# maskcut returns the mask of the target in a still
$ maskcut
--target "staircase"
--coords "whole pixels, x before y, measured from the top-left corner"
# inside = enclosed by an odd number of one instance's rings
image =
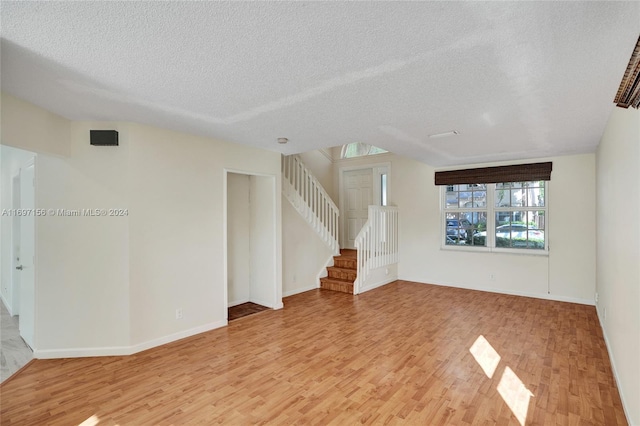
[[[298,155],[282,156],[282,186],[284,195],[298,212],[316,232],[321,239],[328,245],[335,254],[339,253],[338,234],[339,211],[337,207],[320,183],[306,166],[302,162]]]
[[[354,294],[354,285],[357,275],[357,251],[348,249],[340,249],[340,255],[334,257],[334,266],[327,266],[328,276],[320,279],[320,288],[328,290],[343,292],[350,294]]]
[[[368,219],[356,237],[355,244],[356,249],[339,249],[338,238],[339,210],[320,183],[303,163],[298,155],[282,156],[282,185],[283,195],[329,247],[334,259],[334,265],[326,268],[329,276],[320,279],[320,288],[351,294],[358,294],[397,279],[397,272],[390,274],[387,266],[398,265],[398,207],[369,206]]]

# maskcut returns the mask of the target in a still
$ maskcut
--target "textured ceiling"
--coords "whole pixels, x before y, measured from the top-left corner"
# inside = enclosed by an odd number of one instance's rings
[[[71,119],[133,121],[227,140],[290,154],[354,142],[365,142],[437,166],[594,152],[613,106],[613,100],[640,31],[640,2],[144,2],[0,2],[2,42],[2,90]],[[441,139],[428,136],[456,129],[461,134]],[[277,137],[288,137],[291,143],[278,146]]]

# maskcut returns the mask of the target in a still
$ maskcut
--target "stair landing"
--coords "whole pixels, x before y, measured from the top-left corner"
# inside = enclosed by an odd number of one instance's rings
[[[328,267],[327,266],[328,276],[320,279],[320,288],[323,289],[353,294],[353,288],[357,273],[357,251],[350,249],[340,249],[340,256],[334,256],[334,266]]]

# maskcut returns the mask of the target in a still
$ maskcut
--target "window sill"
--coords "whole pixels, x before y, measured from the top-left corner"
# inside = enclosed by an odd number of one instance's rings
[[[549,250],[527,249],[515,249],[495,248],[449,245],[441,245],[441,251],[466,252],[493,254],[508,254],[515,255],[538,256],[549,257]]]

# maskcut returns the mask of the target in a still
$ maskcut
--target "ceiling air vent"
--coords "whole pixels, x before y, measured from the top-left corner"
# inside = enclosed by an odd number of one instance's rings
[[[639,37],[622,80],[614,101],[619,107],[627,108],[630,106],[634,108],[639,108],[640,104],[640,37]]]

